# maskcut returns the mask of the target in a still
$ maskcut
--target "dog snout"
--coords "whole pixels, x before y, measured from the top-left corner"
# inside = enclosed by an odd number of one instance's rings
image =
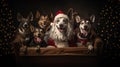
[[[42,35],[39,33],[38,36],[39,37]]]
[[[28,27],[27,23],[26,25],[25,23],[24,27]]]
[[[62,24],[60,24],[60,28],[63,28],[65,26]]]
[[[88,27],[89,26],[85,25],[84,28],[87,29]]]

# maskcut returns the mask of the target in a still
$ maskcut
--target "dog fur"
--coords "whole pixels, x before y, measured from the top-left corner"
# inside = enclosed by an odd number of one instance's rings
[[[78,12],[76,12],[73,8],[69,8],[67,12],[67,14],[70,19],[70,21],[73,27],[73,31],[74,30],[79,26],[80,19],[80,16]]]
[[[14,39],[13,43],[21,43],[25,45],[26,43],[30,38],[31,30],[30,25],[31,27],[31,23],[33,20],[33,15],[31,11],[27,18],[24,18],[19,12],[17,15],[17,19],[20,23],[17,30],[18,30],[15,40]]]
[[[52,26],[49,33],[49,38],[53,40],[54,41],[54,45],[58,48],[68,47],[69,46],[68,42],[71,36],[72,30],[72,26],[69,19],[67,15],[64,16],[66,17],[55,17],[53,22],[51,26]],[[48,41],[49,41],[49,40],[48,39]]]
[[[15,51],[19,51],[19,48],[25,46],[27,46],[29,43],[31,39],[31,30],[30,26],[31,28],[31,23],[33,20],[33,15],[31,11],[30,13],[26,18],[24,17],[19,13],[17,15],[17,19],[19,23],[19,26],[18,26],[15,38],[11,43],[11,45],[12,43]],[[14,52],[17,53],[19,52]]]
[[[95,22],[95,17],[93,14],[92,17],[91,15],[89,19],[81,19],[77,17],[75,18],[80,20],[79,23],[79,27],[75,29],[77,30],[76,36],[77,38],[76,37],[77,41],[76,43],[78,47],[83,46],[87,47],[89,50],[92,50],[97,48],[98,43],[100,43],[102,42],[100,38],[97,36],[95,31],[93,27],[93,23]],[[101,44],[99,44],[99,45],[100,45]]]
[[[49,31],[51,26],[50,25],[53,19],[53,15],[52,12],[49,14],[40,13],[39,11],[36,11],[36,16],[35,17],[37,21],[36,21],[38,26],[46,32]]]
[[[31,41],[30,46],[35,46],[46,47],[47,45],[44,39],[45,33],[45,31],[41,28],[37,27],[33,27],[32,30],[33,35],[31,36],[33,36]]]

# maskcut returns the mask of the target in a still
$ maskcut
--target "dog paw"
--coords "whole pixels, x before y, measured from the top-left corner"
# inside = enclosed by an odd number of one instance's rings
[[[48,46],[45,48],[56,48],[53,46]]]
[[[82,43],[77,43],[78,48],[79,47],[83,45]]]
[[[27,46],[23,46],[20,48],[20,52],[26,53],[27,49]]]
[[[92,45],[88,45],[88,49],[91,50],[93,49],[93,46]]]

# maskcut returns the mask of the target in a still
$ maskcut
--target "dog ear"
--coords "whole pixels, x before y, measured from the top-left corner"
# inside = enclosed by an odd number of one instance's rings
[[[48,17],[48,15],[44,16],[45,19],[49,18]]]
[[[37,9],[35,17],[37,19],[41,18],[40,17],[40,13]]]
[[[79,15],[77,15],[75,16],[75,20],[78,24],[81,20],[81,19]]]
[[[34,26],[30,25],[30,28],[31,32],[34,32],[35,29]]]
[[[95,21],[95,15],[94,14],[90,16],[90,21],[94,23]]]
[[[33,13],[31,11],[30,13],[27,18],[29,19],[27,20],[33,21]]]
[[[19,13],[17,13],[17,19],[20,23],[22,20],[23,16]]]
[[[68,17],[71,19],[69,20],[73,19],[73,8],[69,8],[69,10],[67,12]]]
[[[51,22],[54,18],[54,16],[52,12],[51,11],[50,16]]]

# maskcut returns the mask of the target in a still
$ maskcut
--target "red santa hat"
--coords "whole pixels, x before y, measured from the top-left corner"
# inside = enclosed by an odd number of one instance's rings
[[[69,19],[67,15],[65,14],[60,10],[56,13],[55,19],[54,17],[54,22],[59,18],[61,17]]]

